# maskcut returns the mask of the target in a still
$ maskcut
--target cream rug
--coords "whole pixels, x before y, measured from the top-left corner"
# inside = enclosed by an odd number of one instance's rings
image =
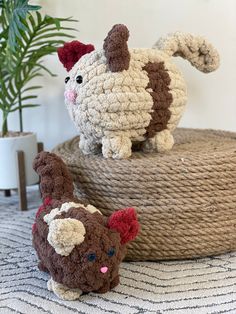
[[[75,313],[94,313],[98,314],[111,313],[133,314],[144,313],[196,314],[205,313],[236,313],[236,254],[232,253],[220,256],[195,260],[164,262],[155,263],[149,262],[123,263],[120,271],[121,277],[121,284],[112,291],[103,295],[91,294],[82,296],[80,301],[62,301],[46,289],[46,282],[49,276],[37,270],[37,259],[31,244],[31,226],[34,219],[35,212],[40,202],[38,192],[34,189],[30,189],[28,195],[30,211],[20,213],[17,208],[17,196],[13,194],[12,198],[4,198],[0,193],[0,314],[21,313],[27,314],[46,313],[54,314]]]

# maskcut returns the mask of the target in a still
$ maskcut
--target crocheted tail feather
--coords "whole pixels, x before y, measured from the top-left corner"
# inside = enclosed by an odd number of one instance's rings
[[[154,46],[154,48],[161,50],[166,53],[169,57],[176,56],[180,56],[185,59],[186,59],[196,68],[200,71],[206,73],[212,72],[218,68],[220,60],[219,55],[216,49],[204,38],[199,36],[195,36],[191,34],[187,34],[179,32],[168,34],[165,38],[160,38]]]
[[[69,172],[66,166],[60,157],[53,153],[46,152],[42,151],[35,158],[33,164],[33,168],[37,173],[40,177],[40,188],[43,200],[50,198],[56,200],[60,200],[73,199],[73,181]]]

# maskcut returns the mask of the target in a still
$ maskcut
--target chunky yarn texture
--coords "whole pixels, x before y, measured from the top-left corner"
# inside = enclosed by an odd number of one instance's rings
[[[118,24],[111,29],[104,41],[103,49],[87,50],[83,48],[82,56],[77,52],[77,61],[68,73],[66,80],[65,102],[71,117],[81,135],[80,147],[84,154],[98,153],[102,147],[103,156],[107,158],[127,158],[131,156],[133,143],[140,142],[143,150],[163,152],[171,149],[174,143],[172,133],[178,124],[181,117],[187,100],[186,85],[181,73],[171,60],[171,56],[180,56],[186,59],[196,68],[204,73],[211,72],[217,69],[219,65],[219,56],[215,48],[205,39],[201,37],[177,32],[159,40],[153,49],[130,49],[127,44],[129,32],[126,26]],[[74,55],[75,43],[66,44],[59,51],[59,58],[68,70],[68,63],[66,55]],[[78,51],[79,44],[75,47]]]
[[[39,270],[48,271],[51,277],[48,282],[48,289],[51,290],[59,297],[66,300],[71,300],[78,299],[83,292],[95,291],[103,294],[119,284],[119,266],[126,253],[126,243],[135,238],[139,230],[136,213],[133,208],[128,208],[114,212],[108,219],[95,207],[81,202],[81,200],[73,196],[73,182],[68,170],[61,158],[52,153],[42,152],[36,156],[33,167],[40,176],[41,180],[40,186],[43,200],[43,204],[37,212],[35,222],[32,227],[33,241],[39,260]]]

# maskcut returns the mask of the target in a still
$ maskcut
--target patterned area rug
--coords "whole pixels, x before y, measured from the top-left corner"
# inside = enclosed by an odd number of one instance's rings
[[[37,270],[37,259],[31,244],[31,227],[36,210],[40,202],[38,192],[35,188],[28,191],[29,210],[25,212],[19,212],[17,203],[18,199],[17,194],[7,199],[0,192],[0,314],[17,313],[31,314],[38,313],[49,313],[54,314],[63,313],[94,313],[98,314],[111,313],[133,314],[144,313],[164,313],[179,314],[186,313],[190,314],[211,313],[236,313],[236,254],[232,253],[216,257],[184,261],[161,262],[157,263],[149,262],[123,263],[121,269],[121,284],[112,291],[103,295],[91,294],[82,296],[80,301],[62,301],[46,289],[46,282],[49,276]]]

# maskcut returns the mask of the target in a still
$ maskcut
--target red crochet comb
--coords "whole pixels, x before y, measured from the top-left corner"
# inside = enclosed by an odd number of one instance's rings
[[[115,230],[119,233],[120,233],[121,240],[121,244],[124,244],[134,239],[137,235],[139,231],[140,227],[138,222],[136,213],[134,209],[135,208],[126,208],[126,209],[115,211],[108,219],[108,228]]]
[[[91,44],[86,45],[78,41],[73,41],[71,42],[65,43],[63,47],[58,48],[57,52],[58,54],[59,59],[64,66],[67,70],[68,71],[72,70],[71,69],[78,60],[84,55],[88,53],[89,53],[95,49],[93,45]]]

